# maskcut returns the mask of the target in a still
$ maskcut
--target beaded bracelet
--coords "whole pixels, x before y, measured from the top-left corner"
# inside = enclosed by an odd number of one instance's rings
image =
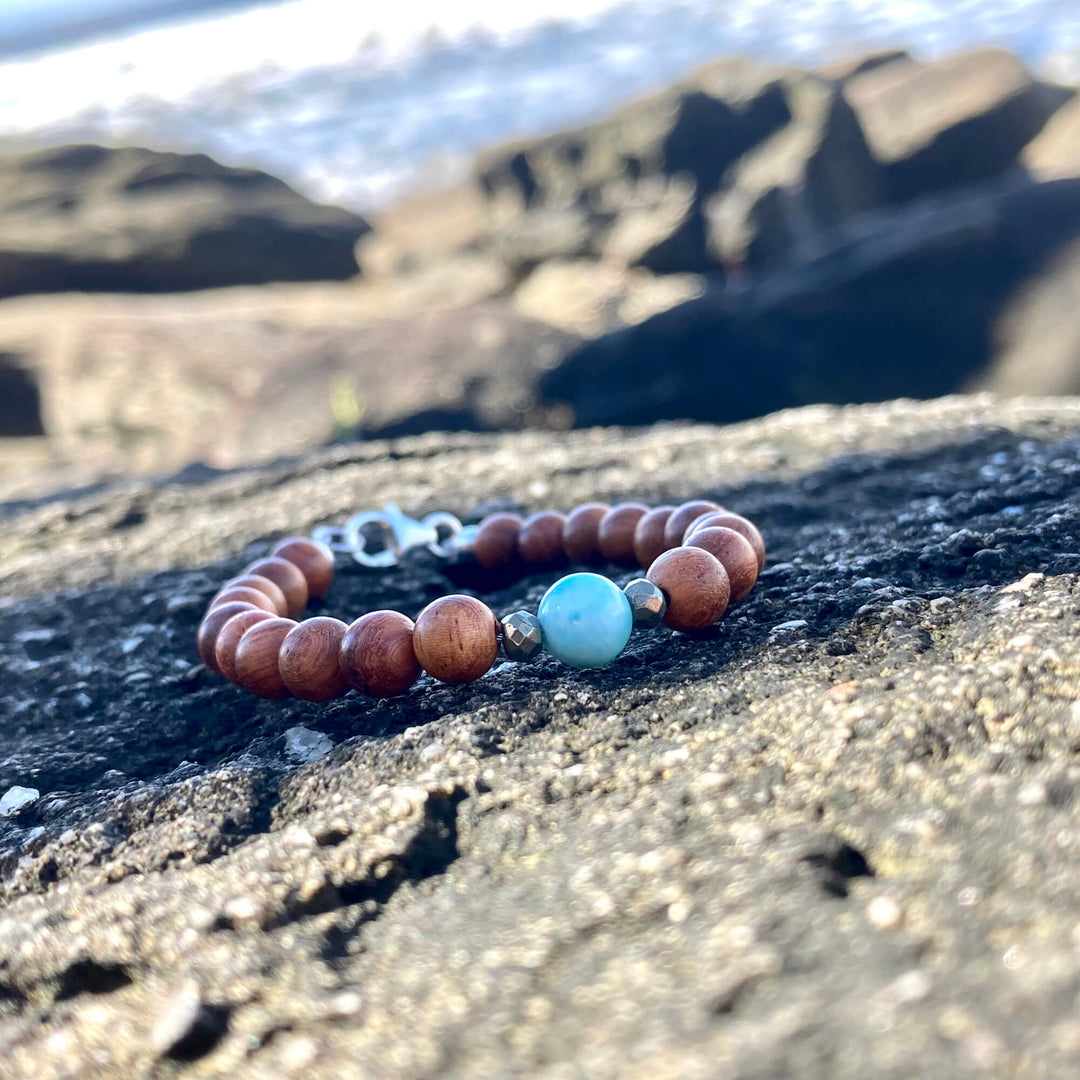
[[[597,668],[617,658],[635,629],[663,625],[687,633],[708,627],[751,591],[766,558],[761,532],[748,520],[706,500],[650,509],[639,503],[586,503],[565,514],[545,510],[524,519],[512,513],[496,513],[469,527],[442,511],[416,521],[392,506],[356,515],[342,528],[322,526],[309,538],[289,537],[224,585],[211,602],[198,630],[197,649],[206,666],[260,697],[328,701],[352,688],[377,698],[402,693],[425,672],[446,684],[477,680],[495,664],[500,644],[507,659],[521,663],[536,657],[542,648],[573,668]],[[323,615],[296,622],[311,597],[323,597],[333,581],[336,551],[346,553],[365,566],[394,566],[404,552],[423,546],[442,558],[469,558],[482,570],[502,574],[570,563],[639,565],[648,572],[621,588],[600,573],[576,572],[560,578],[543,595],[536,614],[519,610],[499,620],[487,605],[467,594],[452,594],[431,602],[414,621],[394,610],[373,611],[350,624]],[[370,550],[373,529],[382,537],[382,550]]]

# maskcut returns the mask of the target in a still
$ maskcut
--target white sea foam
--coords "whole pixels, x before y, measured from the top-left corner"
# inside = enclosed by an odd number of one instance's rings
[[[0,63],[0,138],[95,139],[203,149],[228,161],[253,163],[285,176],[316,195],[365,207],[382,200],[420,172],[446,176],[484,142],[585,120],[716,55],[738,53],[815,64],[868,47],[902,44],[929,56],[987,41],[1007,45],[1035,64],[1080,48],[1080,6],[1072,0],[812,0],[795,5],[785,0],[555,0],[527,5],[499,0],[401,0],[377,4],[352,0],[289,0],[281,4],[201,17],[186,24],[152,27]]]

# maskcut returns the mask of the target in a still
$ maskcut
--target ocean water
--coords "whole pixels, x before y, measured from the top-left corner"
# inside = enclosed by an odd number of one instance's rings
[[[1080,4],[1075,0],[661,0],[542,0],[534,5],[491,0],[402,0],[376,5],[367,0],[287,0],[281,3],[197,17],[186,23],[147,27],[0,63],[0,146],[85,139],[204,151],[228,163],[256,165],[280,176],[314,197],[370,212],[405,190],[452,181],[464,173],[471,155],[485,144],[594,119],[624,100],[663,84],[716,57],[735,54],[813,66],[872,48],[901,45],[926,58],[989,42],[1011,48],[1035,68],[1061,78],[1080,78]]]

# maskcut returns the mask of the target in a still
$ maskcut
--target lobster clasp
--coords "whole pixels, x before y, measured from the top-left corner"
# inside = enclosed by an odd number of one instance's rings
[[[446,544],[462,530],[461,522],[451,514],[439,512],[428,515],[421,521],[404,514],[396,504],[388,503],[379,511],[364,511],[351,517],[341,531],[341,543],[336,549],[347,551],[362,565],[379,568],[396,566],[404,554],[417,548],[425,547],[441,557],[447,554]],[[368,542],[374,532],[382,541],[382,550],[368,551]]]

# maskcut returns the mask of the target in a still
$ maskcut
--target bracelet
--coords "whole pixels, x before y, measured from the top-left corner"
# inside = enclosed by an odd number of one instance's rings
[[[321,526],[310,537],[288,537],[222,587],[212,600],[198,630],[197,647],[205,666],[258,696],[326,702],[351,688],[379,698],[408,690],[423,673],[450,684],[474,681],[495,665],[500,643],[508,661],[531,661],[542,649],[574,668],[600,668],[620,655],[635,628],[666,627],[688,633],[709,627],[752,590],[766,558],[761,532],[747,519],[706,500],[650,509],[637,502],[580,505],[567,514],[544,510],[524,519],[513,513],[495,513],[468,527],[444,511],[413,520],[393,505],[355,515],[342,527]],[[569,573],[550,585],[534,614],[518,610],[500,619],[479,599],[459,592],[434,600],[413,620],[394,610],[367,613],[351,624],[324,615],[297,621],[311,597],[323,597],[333,583],[336,551],[367,567],[391,567],[407,552],[424,546],[441,559],[471,561],[481,572],[503,575],[569,564],[640,565],[647,573],[622,587],[595,571]]]

